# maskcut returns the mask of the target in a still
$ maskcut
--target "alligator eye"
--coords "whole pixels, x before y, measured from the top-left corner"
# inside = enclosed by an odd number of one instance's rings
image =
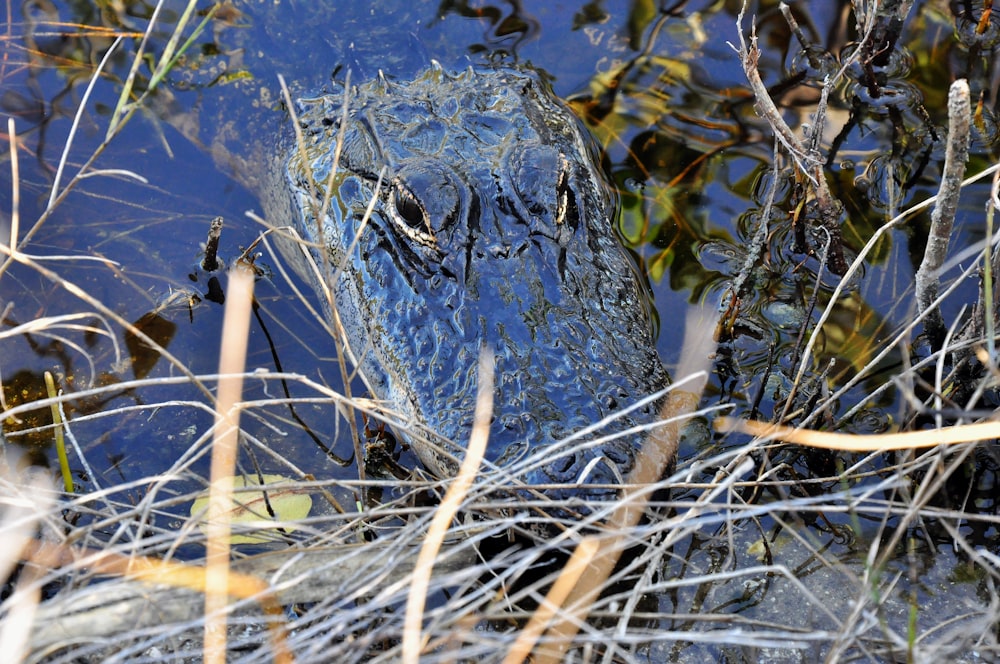
[[[413,194],[401,185],[397,185],[394,192],[393,204],[398,215],[407,225],[416,230],[424,231],[429,230],[423,207]]]
[[[394,184],[390,198],[389,213],[398,230],[415,242],[431,247],[436,246],[436,240],[430,221],[430,216],[424,204],[412,190],[398,178]]]
[[[576,206],[576,202],[570,185],[568,168],[570,167],[563,158],[556,192],[557,203],[556,225],[565,223],[569,215],[571,221],[575,226]]]
[[[441,250],[439,243],[446,243],[449,237],[446,231],[453,225],[461,210],[462,202],[456,177],[444,166],[426,159],[422,161],[404,162],[399,166],[393,179],[386,207],[397,231],[416,243]]]
[[[550,146],[537,144],[529,144],[508,157],[514,188],[526,214],[533,218],[536,224],[540,222],[549,226],[554,234],[563,225],[576,228],[578,212],[571,174],[572,166],[563,154]]]

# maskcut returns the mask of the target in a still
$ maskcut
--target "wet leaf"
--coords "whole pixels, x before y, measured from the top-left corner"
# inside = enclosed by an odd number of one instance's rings
[[[130,354],[134,375],[138,380],[146,377],[161,357],[159,352],[148,345],[137,336],[126,330],[125,335],[125,342]],[[169,345],[177,331],[176,324],[154,312],[150,312],[145,314],[135,322],[134,326],[163,348]]]
[[[260,530],[259,534],[242,533],[233,534],[230,539],[231,544],[259,544],[269,542],[296,529],[296,522],[307,517],[311,511],[312,497],[303,489],[299,488],[294,480],[277,474],[263,474],[263,485],[257,476],[235,476],[233,502],[229,515],[233,526],[256,525]],[[191,516],[200,520],[199,526],[204,532],[205,520],[209,502],[209,495],[207,489],[196,498],[191,507]],[[244,491],[248,488],[260,487],[260,490]],[[275,522],[273,527],[263,522]]]

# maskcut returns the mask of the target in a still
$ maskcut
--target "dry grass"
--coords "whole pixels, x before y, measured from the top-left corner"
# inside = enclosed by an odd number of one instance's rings
[[[999,552],[979,542],[997,540],[996,486],[1000,479],[1000,462],[992,445],[972,444],[913,452],[914,444],[878,445],[880,436],[805,477],[797,450],[765,438],[711,438],[707,431],[719,408],[670,412],[676,436],[688,422],[693,441],[675,472],[661,480],[640,477],[617,503],[592,503],[578,519],[567,517],[581,506],[510,493],[511,473],[551,461],[551,449],[505,470],[485,467],[463,486],[455,480],[318,479],[263,435],[302,436],[286,405],[323,408],[407,426],[377,403],[332,389],[314,376],[268,370],[199,372],[94,295],[61,260],[25,243],[82,182],[106,141],[63,186],[55,181],[46,211],[21,234],[16,195],[0,280],[29,273],[76,297],[77,308],[0,330],[0,354],[29,338],[57,339],[97,377],[106,365],[125,366],[118,338],[132,334],[172,366],[153,377],[74,385],[71,393],[4,405],[5,419],[25,418],[38,408],[63,408],[72,466],[88,470],[73,494],[58,491],[47,474],[17,458],[16,446],[6,445],[0,490],[0,577],[10,579],[0,607],[0,637],[8,661],[202,661],[205,629],[217,639],[216,661],[261,662],[293,657],[301,661],[520,661],[528,652],[575,661],[986,661],[1000,657]],[[237,546],[214,594],[220,605],[205,604],[207,549],[229,547],[225,533],[206,535],[187,509],[211,483],[205,474],[215,438],[231,427],[238,412],[240,452],[252,468],[291,477],[319,503],[308,517],[287,525],[261,515],[226,527],[274,541],[273,545]],[[172,413],[146,440],[154,446],[171,439],[170,462],[156,471],[105,487],[86,437],[160,416]],[[911,387],[927,379],[926,367],[941,366],[927,392],[940,398],[956,391],[956,380],[943,371],[946,359],[961,346],[978,346],[988,339],[951,337],[921,363],[901,370],[893,387],[911,398],[899,426],[926,408],[942,410],[931,396],[924,405]],[[918,314],[909,326],[883,342],[855,378],[818,399],[797,425],[815,424],[824,413],[851,413],[839,401],[920,323]],[[261,243],[284,282],[321,328],[328,326],[265,239]],[[960,407],[971,410],[995,383],[995,363],[987,354],[984,376]],[[888,221],[849,268],[859,270],[868,249],[913,211]],[[549,523],[557,534],[545,541],[531,537],[533,524]],[[909,433],[943,443],[941,418],[925,431]],[[354,506],[349,499],[383,490],[382,502]],[[112,349],[98,357],[87,340],[97,335]],[[50,436],[52,426],[23,427],[19,435]],[[245,384],[220,406],[226,380]],[[687,400],[684,383],[675,383],[665,399]],[[964,474],[966,495],[944,499]],[[86,400],[112,404],[86,413],[76,407]],[[124,405],[110,398],[119,394],[150,395]],[[596,560],[610,561],[598,575],[581,569]],[[982,423],[971,438],[993,436],[993,424]],[[815,370],[806,351],[797,379]],[[294,397],[280,396],[281,382],[294,387]],[[165,399],[157,396],[178,386],[190,388]],[[428,554],[432,531],[441,548]],[[837,288],[851,287],[850,270]],[[224,495],[215,512],[229,512]]]

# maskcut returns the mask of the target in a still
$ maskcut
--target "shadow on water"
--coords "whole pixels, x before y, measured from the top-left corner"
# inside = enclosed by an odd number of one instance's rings
[[[191,495],[206,484],[213,381],[192,384],[183,371],[205,378],[216,372],[226,278],[197,267],[211,218],[225,217],[220,255],[229,266],[259,239],[264,227],[243,212],[260,209],[253,163],[274,144],[282,119],[278,73],[294,94],[325,88],[331,76],[406,78],[436,59],[450,70],[488,62],[521,64],[540,71],[596,135],[621,200],[620,233],[645,273],[659,314],[658,349],[667,365],[676,363],[682,333],[677,314],[690,302],[721,303],[720,347],[705,404],[729,404],[739,414],[861,434],[928,426],[927,409],[914,407],[934,389],[932,372],[912,370],[933,352],[914,321],[913,274],[923,254],[929,210],[886,233],[867,256],[862,270],[835,299],[838,268],[826,262],[828,236],[815,222],[809,184],[775,148],[771,127],[760,117],[735,52],[737,2],[599,3],[529,7],[520,3],[266,3],[222,4],[144,108],[102,152],[93,166],[100,174],[69,183],[101,143],[153,8],[143,3],[14,6],[0,43],[0,109],[18,133],[21,248],[45,269],[11,263],[0,274],[0,365],[5,411],[44,399],[46,370],[67,395],[62,407],[89,465],[72,464],[78,492],[122,486],[108,494],[116,506],[156,505],[135,517],[135,530],[162,539],[148,550],[194,559],[202,545],[174,545],[169,538],[187,519]],[[991,442],[948,464],[924,512],[913,518],[900,506],[938,472],[931,457],[897,454],[863,456],[779,446],[754,450],[755,481],[735,486],[729,498],[745,516],[709,524],[654,558],[639,556],[629,580],[649,588],[639,596],[620,591],[637,621],[615,653],[650,661],[806,661],[864,649],[848,631],[871,629],[875,660],[913,651],[908,626],[943,648],[972,649],[972,628],[958,620],[973,605],[997,604],[997,572],[973,552],[999,555],[996,499],[998,462]],[[924,3],[881,35],[881,46],[850,66],[830,99],[819,147],[829,185],[842,210],[838,221],[848,263],[893,216],[935,194],[941,171],[948,82],[966,76],[977,107],[968,175],[996,161],[995,85],[996,16],[981,24],[982,3]],[[429,494],[386,479],[364,494],[352,459],[357,444],[343,409],[330,393],[346,390],[327,324],[302,304],[322,310],[317,297],[264,242],[250,251],[259,273],[247,366],[286,373],[287,380],[248,381],[243,471],[332,480],[316,517],[378,497],[388,505],[419,507]],[[861,41],[848,3],[797,3],[793,9],[808,42],[804,48],[772,2],[754,3],[762,79],[793,130],[804,131],[813,119],[822,86]],[[673,497],[675,507],[692,503],[725,463],[698,465],[747,441],[711,432],[707,418],[690,425],[678,466],[693,469]],[[7,415],[3,429],[11,443],[55,464],[49,408]],[[990,186],[982,181],[964,190],[952,253],[984,241],[983,208]],[[417,466],[410,451],[396,449],[380,422],[364,421],[373,475]],[[75,526],[96,525],[81,541],[91,547],[119,540],[120,532],[88,506],[69,516]],[[976,273],[960,279],[942,305],[944,319],[955,322],[978,295]],[[147,49],[162,54],[184,3],[167,2]],[[13,210],[9,151],[0,178],[0,237],[9,237]],[[975,396],[951,384],[967,398],[943,410],[994,409],[999,396],[990,384]],[[744,641],[707,638],[719,624],[765,635]],[[996,612],[976,618],[983,646],[995,649]],[[94,71],[118,35],[121,40],[77,115]],[[163,356],[118,321],[131,323],[176,358]],[[826,308],[831,311],[809,352],[803,346]],[[856,598],[869,591],[886,596],[861,609]],[[801,381],[794,374],[808,352],[812,363]],[[56,181],[65,198],[49,204]],[[140,91],[150,72],[140,67]]]

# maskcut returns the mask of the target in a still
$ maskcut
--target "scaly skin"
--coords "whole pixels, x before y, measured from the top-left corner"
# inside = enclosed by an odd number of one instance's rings
[[[432,66],[411,82],[373,81],[351,91],[341,165],[327,190],[344,98],[342,91],[300,100],[299,119],[305,139],[304,155],[289,139],[281,172],[286,176],[270,215],[277,220],[291,216],[301,235],[328,248],[313,254],[319,264],[332,266],[332,289],[351,349],[373,394],[411,423],[399,432],[430,471],[443,478],[454,474],[472,426],[479,348],[489,346],[495,355],[495,398],[487,460],[505,468],[527,453],[550,454],[545,463],[516,477],[531,485],[577,482],[587,465],[599,458],[586,475],[586,482],[616,484],[631,470],[642,434],[621,435],[558,459],[556,442],[662,389],[669,380],[655,350],[647,291],[614,231],[616,201],[597,163],[595,147],[574,116],[533,73],[507,68],[483,69],[452,75]],[[656,420],[656,403],[650,403],[582,438],[589,440]],[[551,497],[608,498],[613,489],[546,490]],[[382,168],[385,174],[372,217],[361,225]],[[333,199],[320,226],[315,218],[326,195]],[[436,444],[418,430],[438,434]]]

